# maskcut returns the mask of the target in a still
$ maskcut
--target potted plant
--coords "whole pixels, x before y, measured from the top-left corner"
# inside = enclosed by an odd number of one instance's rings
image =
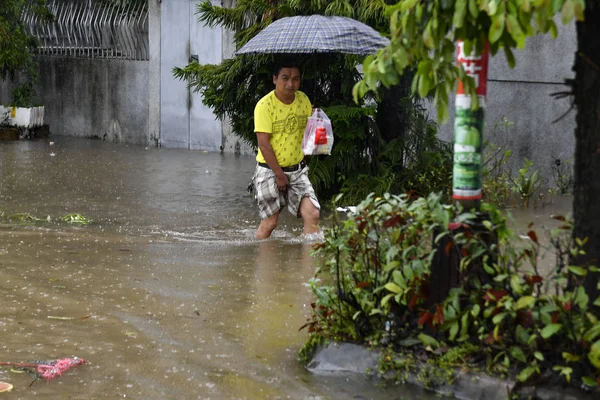
[[[37,64],[34,58],[34,54],[38,44],[38,39],[29,33],[22,19],[24,8],[31,6],[36,15],[42,20],[52,20],[52,15],[46,6],[46,0],[39,0],[33,3],[29,0],[1,0],[0,5],[0,54],[0,80],[7,80],[16,84],[11,104],[0,106],[0,125],[17,127],[27,133],[32,128],[43,125],[43,107],[33,107],[32,101],[34,94],[34,86],[37,81]]]

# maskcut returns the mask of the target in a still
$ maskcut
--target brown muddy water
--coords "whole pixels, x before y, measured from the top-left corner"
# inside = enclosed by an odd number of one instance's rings
[[[315,264],[309,254],[312,242],[301,237],[301,222],[285,213],[272,240],[256,241],[253,234],[259,222],[254,203],[245,190],[255,166],[254,158],[179,150],[169,150],[62,137],[57,137],[53,146],[47,140],[0,142],[0,319],[0,361],[19,362],[73,356],[83,357],[90,363],[70,370],[56,380],[32,382],[33,377],[0,367],[0,380],[14,384],[13,392],[0,394],[5,399],[328,399],[433,399],[439,397],[412,387],[387,385],[357,376],[333,377],[311,375],[295,358],[307,335],[305,331],[297,331],[310,313],[311,296],[303,284],[313,275]],[[569,201],[514,216],[524,229],[529,219],[545,222],[550,214],[570,208]],[[60,221],[61,216],[75,212],[94,220],[90,225],[79,226]],[[21,221],[10,216],[23,212],[43,221]]]

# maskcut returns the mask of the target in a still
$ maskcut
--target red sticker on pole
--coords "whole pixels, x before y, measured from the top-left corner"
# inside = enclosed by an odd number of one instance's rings
[[[458,41],[457,46],[457,64],[462,64],[463,67],[468,76],[471,76],[475,82],[477,95],[485,97],[487,93],[487,82],[489,55],[489,44],[486,42],[483,53],[479,56],[475,56],[475,48],[470,55],[466,55],[464,49],[464,41]],[[459,80],[457,94],[465,94],[463,84]]]

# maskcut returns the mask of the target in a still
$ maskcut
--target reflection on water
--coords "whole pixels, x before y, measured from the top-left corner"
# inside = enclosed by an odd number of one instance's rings
[[[521,246],[530,242],[527,235],[528,231],[535,230],[541,246],[538,262],[539,272],[544,276],[551,274],[555,265],[555,257],[554,250],[550,243],[550,230],[556,228],[563,223],[553,218],[554,215],[566,216],[572,213],[572,196],[557,196],[552,198],[550,202],[543,207],[526,209],[520,208],[513,209],[508,212],[510,227],[522,238],[520,243],[515,243],[516,246]]]
[[[255,167],[253,158],[149,148],[59,137],[53,147],[45,141],[0,142],[0,253],[0,328],[2,361],[20,361],[76,355],[89,360],[89,364],[73,369],[52,383],[38,382],[29,387],[33,377],[0,369],[0,381],[12,382],[16,387],[6,398],[76,399],[121,398],[148,399],[359,399],[436,398],[417,389],[388,387],[358,377],[312,377],[296,360],[296,354],[306,338],[306,333],[297,331],[309,313],[311,298],[304,284],[315,271],[308,241],[301,237],[302,222],[285,212],[273,239],[261,242],[253,239],[258,220],[256,208],[245,190]],[[87,226],[72,226],[58,220],[67,213],[80,213],[94,222]],[[8,218],[18,212],[49,220],[22,222]]]

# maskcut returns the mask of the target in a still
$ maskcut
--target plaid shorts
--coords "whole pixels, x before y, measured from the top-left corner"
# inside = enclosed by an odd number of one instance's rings
[[[313,204],[320,210],[320,206],[311,183],[308,178],[308,167],[292,172],[285,172],[289,180],[289,184],[286,191],[280,193],[277,187],[275,175],[271,169],[257,165],[253,179],[256,191],[256,198],[259,209],[259,217],[263,220],[283,210],[286,206],[291,213],[299,218],[299,208],[301,200],[305,197],[309,197]]]

